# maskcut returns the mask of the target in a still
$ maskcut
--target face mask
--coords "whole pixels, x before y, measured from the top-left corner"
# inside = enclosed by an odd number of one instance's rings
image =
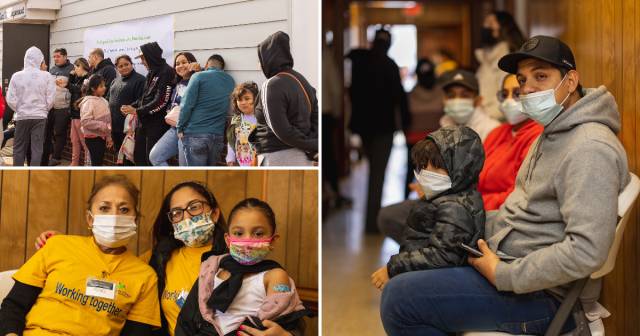
[[[481,31],[481,42],[483,46],[487,46],[489,47],[495,45],[498,41],[493,35],[493,30],[489,28],[482,28]]]
[[[563,109],[563,105],[570,95],[570,92],[560,104],[558,104],[555,99],[555,92],[567,76],[565,75],[560,83],[555,88],[520,96],[520,98],[523,108],[523,113],[544,126],[546,126],[558,116]]]
[[[504,100],[500,105],[500,111],[504,114],[506,119],[509,124],[514,125],[518,124],[527,119],[527,115],[523,114],[522,109],[522,103],[518,102],[511,98]]]
[[[414,174],[424,193],[427,200],[431,199],[441,193],[451,188],[452,184],[449,176],[436,173],[422,169],[419,174],[414,171]]]
[[[93,218],[92,231],[95,239],[97,243],[103,246],[111,248],[116,248],[126,246],[130,240],[136,233],[137,225],[136,225],[134,216],[112,215],[94,215],[90,213]]]
[[[459,125],[463,125],[467,123],[471,117],[474,111],[473,99],[467,98],[455,98],[446,100],[445,104],[444,109],[445,114],[449,116],[453,119],[455,123]]]
[[[254,265],[265,259],[270,251],[270,245],[273,238],[272,237],[263,239],[242,239],[229,237],[229,247],[230,255],[239,263],[243,265]]]
[[[173,225],[174,227],[174,237],[182,242],[189,247],[201,247],[210,243],[214,231],[215,225],[211,218],[211,211],[207,214],[204,213],[181,221]]]

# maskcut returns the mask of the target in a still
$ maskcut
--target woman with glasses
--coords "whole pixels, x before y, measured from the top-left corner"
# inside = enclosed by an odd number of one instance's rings
[[[146,262],[156,271],[158,279],[158,293],[160,301],[162,328],[155,331],[155,335],[173,335],[179,313],[199,273],[202,253],[211,251],[217,256],[228,252],[224,238],[224,234],[227,230],[227,226],[217,200],[213,194],[204,184],[192,181],[176,184],[165,197],[154,224],[152,232],[153,238],[152,249],[139,257]],[[292,335],[276,325],[271,327],[268,335]],[[49,231],[42,234],[36,242],[36,247],[41,248],[53,232]]]
[[[497,210],[514,188],[516,175],[527,153],[530,146],[543,130],[543,127],[522,113],[522,105],[519,98],[520,90],[516,75],[510,74],[503,79],[502,88],[498,93],[499,106],[507,122],[491,131],[484,142],[485,157],[485,163],[479,178],[478,190],[482,194],[485,210]]]

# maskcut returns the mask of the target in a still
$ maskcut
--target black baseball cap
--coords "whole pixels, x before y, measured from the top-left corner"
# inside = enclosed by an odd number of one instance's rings
[[[478,82],[474,74],[468,71],[460,69],[448,71],[442,74],[439,79],[439,82],[443,90],[452,85],[461,85],[475,92],[479,92],[479,87]]]
[[[498,61],[498,67],[504,71],[512,74],[516,74],[518,69],[518,62],[527,58],[534,58],[568,70],[576,70],[576,65],[573,53],[569,47],[563,42],[556,38],[548,36],[535,36],[526,41],[519,50],[504,56]]]

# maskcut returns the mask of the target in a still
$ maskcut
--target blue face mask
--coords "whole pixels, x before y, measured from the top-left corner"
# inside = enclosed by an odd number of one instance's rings
[[[559,114],[563,109],[563,105],[570,95],[570,92],[560,104],[558,104],[555,99],[555,92],[567,76],[565,75],[560,83],[555,88],[520,96],[520,100],[523,108],[523,113],[544,126],[546,126],[552,122]]]

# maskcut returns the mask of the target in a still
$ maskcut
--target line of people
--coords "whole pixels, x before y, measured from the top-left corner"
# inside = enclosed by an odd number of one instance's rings
[[[165,166],[176,162],[182,166],[311,166],[318,162],[318,102],[315,90],[303,75],[294,70],[288,34],[277,31],[257,46],[260,66],[267,79],[259,90],[255,82],[237,84],[225,70],[225,61],[221,55],[211,55],[203,69],[192,54],[184,51],[175,55],[173,68],[162,57],[163,49],[155,42],[142,45],[138,57],[148,71],[146,78],[135,71],[130,55],[120,55],[113,63],[100,48],[91,50],[88,59],[77,58],[72,65],[64,48],[54,50],[53,57],[55,64],[48,73],[42,52],[36,47],[29,48],[25,55],[24,69],[13,75],[7,93],[7,103],[15,112],[14,166],[23,166],[26,159],[31,166],[60,165],[69,127],[72,151],[71,165],[103,166],[107,149],[116,155],[118,165]]]

